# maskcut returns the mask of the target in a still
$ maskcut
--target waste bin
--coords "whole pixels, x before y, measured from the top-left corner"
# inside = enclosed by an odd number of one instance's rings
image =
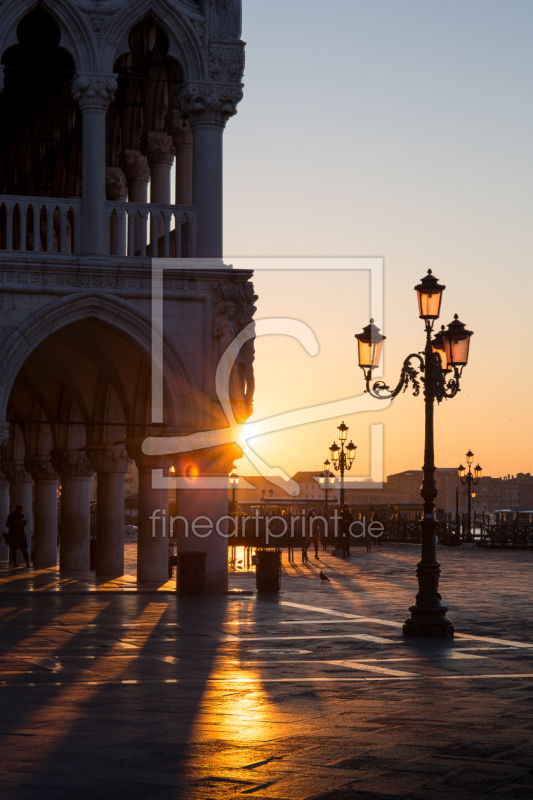
[[[277,550],[260,549],[256,549],[256,588],[258,592],[269,592],[274,593],[280,591],[281,583],[281,552]]]
[[[180,595],[192,596],[193,595],[201,595],[205,593],[206,566],[206,552],[192,551],[188,552],[178,552],[178,559],[177,582],[177,590]]]

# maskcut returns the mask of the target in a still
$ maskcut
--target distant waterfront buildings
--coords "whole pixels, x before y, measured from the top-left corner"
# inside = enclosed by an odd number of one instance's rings
[[[490,513],[503,509],[520,510],[533,510],[533,476],[529,473],[519,473],[515,476],[509,475],[502,477],[483,476],[476,488],[476,496],[472,500],[472,510],[479,514]],[[386,505],[419,504],[423,470],[407,470],[387,476],[382,488],[346,488],[346,503],[353,505]],[[458,506],[460,515],[467,510],[467,495],[455,468],[437,468],[436,476],[438,490],[437,507],[454,515],[456,508],[456,495],[458,490]],[[289,500],[290,496],[265,478],[258,476],[247,476],[242,479],[254,488],[238,490],[238,501],[252,503],[264,501]],[[299,471],[291,477],[300,485],[300,493],[295,499],[305,502],[305,506],[323,506],[325,493],[318,482],[321,470],[311,471]],[[329,492],[329,502],[339,505],[340,485],[338,476],[335,485]]]

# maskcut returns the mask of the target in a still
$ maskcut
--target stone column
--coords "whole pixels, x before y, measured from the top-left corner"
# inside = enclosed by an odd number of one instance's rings
[[[213,591],[224,591],[228,589],[228,519],[228,489],[216,490],[195,489],[192,481],[191,488],[178,490],[177,516],[185,518],[187,524],[179,518],[174,528],[177,538],[177,551],[206,551],[206,589]],[[222,477],[219,475],[208,475],[203,473],[202,477]],[[233,532],[233,525],[229,524],[229,532]]]
[[[122,169],[115,167],[106,167],[105,173],[106,187],[106,197],[108,201],[119,203],[123,203],[127,201],[128,188],[126,177]],[[111,255],[123,255],[121,246],[119,249],[119,234],[121,245],[125,240],[125,215],[120,210],[115,214],[111,214],[109,218],[110,234],[109,246]]]
[[[143,454],[139,446],[134,449],[136,464],[139,470],[138,519],[137,578],[139,582],[155,582],[160,583],[168,581],[168,521],[169,489],[154,489],[152,469],[162,469],[165,475],[170,465],[170,459],[166,457],[148,457]]]
[[[148,186],[150,178],[150,171],[146,157],[142,155],[140,151],[126,149],[121,154],[119,158],[119,165],[127,178],[129,202],[146,204],[148,201]]]
[[[85,453],[78,451],[52,451],[52,464],[59,474],[61,479],[60,557],[60,570],[88,572],[90,566],[90,481],[94,471],[89,462]]]
[[[26,469],[31,474],[34,481],[34,541],[33,564],[36,569],[44,569],[57,566],[57,496],[58,476],[49,459],[41,457],[30,457],[25,460]]]
[[[225,591],[228,587],[228,534],[233,533],[234,527],[233,522],[228,519],[229,513],[229,475],[235,459],[242,457],[242,451],[235,446],[221,446],[201,452],[172,457],[177,476],[188,475],[190,465],[194,464],[198,473],[198,478],[186,478],[190,488],[179,488],[177,495],[177,518],[174,528],[176,534],[178,551],[206,551],[206,589],[213,591]],[[200,478],[223,478],[226,488],[216,489],[199,489]]]
[[[150,168],[151,188],[150,203],[170,205],[171,200],[171,169],[174,159],[174,149],[172,138],[167,134],[163,132],[152,131],[144,134],[141,139],[141,152],[146,156]]]
[[[0,471],[0,537],[6,530],[5,522],[9,513],[9,483],[4,473]],[[0,561],[9,561],[9,548],[4,538],[0,538]]]
[[[166,131],[172,138],[176,154],[176,176],[175,201],[176,205],[192,206],[193,200],[193,134],[189,121],[181,116],[175,109],[166,119]]]
[[[136,203],[144,205],[148,205],[148,186],[150,178],[150,169],[146,157],[141,154],[139,150],[127,150],[123,151],[119,159],[119,163],[126,177],[128,184],[128,197],[130,203]],[[133,231],[133,252],[129,252],[130,256],[141,251],[142,234],[141,227],[146,223],[138,217],[132,217],[128,215],[128,225]],[[131,251],[131,235],[128,233],[129,246]]]
[[[12,461],[6,461],[2,463],[2,468],[9,482],[9,499],[10,511],[14,510],[15,506],[19,504],[23,506],[27,523],[26,530],[28,542],[28,546],[30,546],[30,537],[33,530],[32,507],[32,477],[25,469],[24,462]]]
[[[88,458],[97,474],[97,521],[96,574],[104,576],[117,577],[124,574],[124,523],[125,475],[131,462],[123,447],[107,448],[87,450]]]
[[[72,97],[79,102],[83,117],[82,138],[82,204],[81,251],[82,255],[107,255],[109,246],[109,232],[106,228],[105,201],[105,125],[107,108],[112,101],[117,87],[116,76],[78,72],[72,80]]]
[[[171,169],[174,158],[174,149],[171,137],[163,132],[146,132],[141,139],[141,150],[146,156],[150,167],[151,183],[151,195],[150,200],[152,204],[159,204],[170,205],[171,199]],[[164,235],[164,218],[159,213],[154,219],[154,213],[152,209],[150,238],[152,251],[152,257],[157,257],[159,253],[159,241]]]
[[[5,526],[5,522],[9,513],[9,483],[7,478],[3,472],[0,472],[0,535],[8,529]],[[10,423],[3,420],[0,424],[0,448],[4,447],[9,442]],[[0,541],[0,561],[9,561],[9,549],[3,537]],[[3,90],[3,66],[0,70],[0,91]]]
[[[215,83],[197,82],[185,84],[180,90],[177,98],[177,104],[182,115],[188,117],[193,133],[193,204],[198,207],[197,256],[201,258],[221,258],[223,253],[223,133],[227,120],[236,113],[236,107],[242,96],[242,85],[227,85]]]

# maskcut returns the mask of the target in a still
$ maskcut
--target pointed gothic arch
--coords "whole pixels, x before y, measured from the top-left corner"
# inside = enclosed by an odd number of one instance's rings
[[[146,365],[145,372],[150,373],[150,358],[152,342],[152,327],[149,319],[125,300],[116,299],[106,294],[96,293],[63,297],[48,304],[31,317],[12,334],[0,350],[0,412],[5,415],[10,391],[20,370],[30,355],[50,337],[75,323],[89,322],[103,327],[128,343],[133,350],[139,353]],[[168,366],[165,372],[166,393],[169,403],[169,417],[174,425],[181,424],[188,427],[196,424],[192,396],[198,390],[194,376],[182,357],[168,342],[164,342],[164,358]],[[148,416],[144,424],[150,424]]]

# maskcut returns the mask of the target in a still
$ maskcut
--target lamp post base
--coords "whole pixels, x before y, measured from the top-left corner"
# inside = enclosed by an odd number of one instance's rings
[[[406,620],[403,626],[403,635],[407,637],[416,638],[430,638],[434,639],[453,638],[454,634],[454,626],[449,620],[441,616],[442,612],[446,613],[447,609],[443,607],[439,611],[439,618],[431,618],[431,614],[424,612],[418,617],[416,606],[410,608],[412,616]]]

